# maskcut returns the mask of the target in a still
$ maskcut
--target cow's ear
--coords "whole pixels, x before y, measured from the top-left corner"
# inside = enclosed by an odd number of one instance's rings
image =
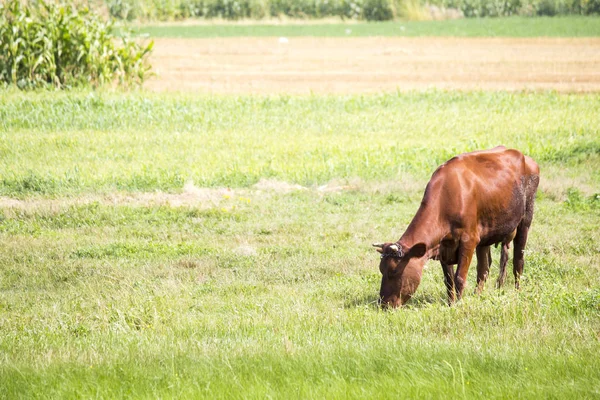
[[[426,252],[426,245],[423,243],[418,243],[413,246],[412,246],[408,252],[409,259],[410,258],[420,258],[424,256]]]

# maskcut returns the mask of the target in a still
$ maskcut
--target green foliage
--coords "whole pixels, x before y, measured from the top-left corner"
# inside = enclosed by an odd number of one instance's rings
[[[592,15],[600,13],[600,0],[417,0],[104,0],[111,16],[118,19],[131,20],[169,20],[187,18],[220,18],[234,20],[249,18],[255,19],[285,17],[308,19],[335,17],[373,21],[382,21],[395,19],[401,17],[407,19],[414,17],[418,19],[426,19],[423,13],[428,13],[427,6],[431,4],[447,8],[460,9],[466,17],[476,17],[522,15],[528,16],[539,15],[558,15],[571,14]]]
[[[103,20],[87,8],[77,7],[63,3],[57,4],[53,2],[25,3],[19,0],[9,0],[0,4],[0,82],[16,85],[20,88],[27,88],[51,85],[58,87],[67,87],[90,84],[96,86],[117,81],[122,84],[142,83],[150,71],[146,59],[153,46],[152,41],[148,45],[142,46],[125,34],[119,39],[120,45],[116,45],[117,38],[112,35],[112,24]]]
[[[514,15],[518,14],[521,7],[521,0],[444,0],[437,2],[434,0],[433,3],[444,7],[460,9],[466,17],[485,17],[489,16],[493,17]]]
[[[109,12],[111,16],[118,19],[129,20],[133,20],[139,17],[144,17],[140,12],[140,8],[141,4],[139,1],[129,0],[107,0],[106,2]]]
[[[600,192],[593,195],[586,197],[579,189],[571,187],[566,191],[567,198],[565,201],[565,205],[570,209],[576,211],[587,211],[596,209],[600,209]]]
[[[396,8],[394,0],[365,0],[363,6],[363,14],[365,19],[371,21],[378,21],[393,20],[396,16]]]
[[[460,9],[466,17],[501,17],[513,15],[536,16],[548,16],[574,14],[589,15],[596,15],[600,13],[600,0],[432,0],[431,3],[445,7]]]
[[[111,15],[116,18],[129,20],[140,19],[154,19],[163,20],[195,17],[208,18],[220,18],[232,20],[247,18],[260,19],[268,17],[286,17],[307,19],[337,16],[344,18],[372,20],[390,20],[396,17],[396,11],[398,0],[173,0],[169,1],[149,0],[106,0],[107,7]]]

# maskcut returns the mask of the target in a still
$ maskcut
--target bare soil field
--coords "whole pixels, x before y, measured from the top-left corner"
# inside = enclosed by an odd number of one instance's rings
[[[287,93],[291,94],[328,93],[360,93],[431,88],[501,90],[555,90],[563,92],[591,92],[600,90],[600,38],[570,39],[536,38],[532,39],[478,38],[276,38],[165,39],[156,39],[151,62],[157,75],[147,82],[147,88],[157,91],[183,91],[213,93]]]

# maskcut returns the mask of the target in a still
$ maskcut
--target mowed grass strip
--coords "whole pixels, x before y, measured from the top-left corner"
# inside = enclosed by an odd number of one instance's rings
[[[294,37],[302,36],[325,37],[354,37],[377,36],[408,37],[429,36],[450,37],[600,37],[600,16],[561,16],[559,17],[536,17],[474,18],[438,21],[410,21],[341,23],[320,23],[316,21],[308,21],[302,24],[254,23],[249,24],[233,23],[216,23],[204,22],[200,24],[169,24],[134,27],[134,31],[154,37],[177,38],[247,37],[271,37],[275,36]]]
[[[87,93],[7,93],[0,101],[1,206],[0,217],[0,396],[11,398],[153,397],[256,398],[375,398],[422,397],[445,398],[591,398],[600,396],[600,289],[600,233],[598,96],[545,93],[454,93],[434,92],[337,97],[188,97],[179,95]],[[474,296],[475,265],[471,268],[466,298],[451,309],[445,305],[445,290],[439,263],[429,262],[416,296],[405,309],[384,313],[375,306],[380,280],[377,255],[369,243],[398,238],[418,207],[425,184],[437,165],[456,153],[498,144],[519,148],[541,162],[542,179],[527,251],[522,291],[514,291],[511,278],[503,290],[493,288],[498,269],[499,250],[493,249],[493,267],[484,294]],[[271,185],[253,186],[263,178],[270,178]]]

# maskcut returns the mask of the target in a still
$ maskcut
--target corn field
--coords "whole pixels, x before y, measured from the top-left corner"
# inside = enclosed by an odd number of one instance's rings
[[[120,37],[114,36],[112,32],[112,22],[106,21],[87,7],[63,3],[46,2],[24,3],[18,0],[10,0],[0,4],[0,82],[22,88],[53,86],[61,88],[84,85],[96,86],[115,83],[127,85],[142,83],[147,76],[150,68],[147,62],[147,57],[152,49],[153,43],[142,45],[132,39],[126,34]]]

